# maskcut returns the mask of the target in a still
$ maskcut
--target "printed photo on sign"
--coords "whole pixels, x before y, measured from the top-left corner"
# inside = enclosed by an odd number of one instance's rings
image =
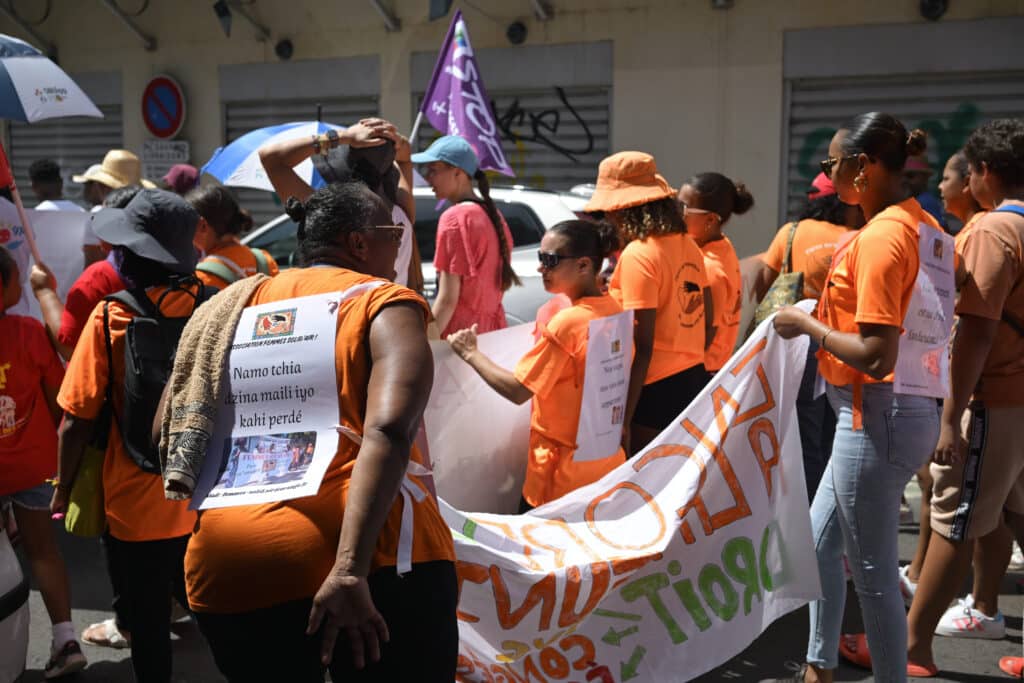
[[[272,485],[302,480],[313,460],[317,437],[316,432],[298,432],[287,434],[276,434],[224,439],[224,457],[216,488],[230,489],[256,485]]]
[[[287,336],[293,333],[295,324],[296,308],[282,310],[258,315],[252,337],[254,339],[261,339]]]

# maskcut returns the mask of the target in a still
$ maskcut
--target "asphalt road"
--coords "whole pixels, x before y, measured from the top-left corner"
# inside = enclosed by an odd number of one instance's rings
[[[1016,593],[1014,582],[1024,574],[1009,574],[1004,582],[1000,608],[1006,616],[1008,635],[1004,640],[994,641],[936,638],[936,658],[941,670],[939,677],[932,680],[965,683],[1009,680],[997,669],[1000,656],[1021,654],[1023,596]],[[802,609],[779,620],[753,644],[728,663],[698,679],[702,683],[721,681],[740,683],[759,681],[789,680],[806,650],[807,610]],[[60,531],[61,546],[71,571],[74,623],[79,630],[90,623],[110,617],[110,594],[99,540],[72,537]],[[225,681],[217,672],[206,644],[193,622],[187,619],[173,624],[175,682],[214,683]],[[128,683],[134,680],[127,651],[82,645],[91,665],[82,673],[65,680],[76,682]],[[32,637],[27,671],[22,683],[36,683],[41,681],[50,641],[50,626],[38,590],[31,593]],[[870,681],[872,677],[869,671],[842,664],[836,678],[840,681]],[[901,559],[909,561],[916,542],[916,529],[908,526],[901,532]],[[846,630],[858,630],[860,616],[853,589],[848,592]],[[260,644],[254,643],[254,656],[261,656]]]

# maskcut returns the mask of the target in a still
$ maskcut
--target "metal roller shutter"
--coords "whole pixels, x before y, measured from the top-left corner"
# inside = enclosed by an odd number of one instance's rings
[[[780,205],[780,222],[799,210],[811,181],[819,171],[818,161],[827,157],[828,145],[837,127],[850,117],[869,111],[884,111],[898,117],[909,128],[922,128],[929,133],[928,158],[935,172],[931,181],[933,189],[937,187],[945,161],[963,145],[971,131],[993,118],[1024,116],[1024,72],[977,72],[956,74],[921,74],[829,79],[793,79],[786,82],[783,183]]]
[[[30,189],[28,167],[37,159],[50,158],[58,163],[65,181],[65,197],[83,203],[82,196],[82,186],[71,183],[71,176],[82,173],[91,165],[101,162],[106,151],[123,147],[121,106],[97,104],[105,118],[74,117],[44,120],[33,124],[10,122],[8,130],[10,141],[9,152],[15,177],[26,206],[33,207],[38,203]]]
[[[378,102],[376,97],[362,96],[346,98],[291,98],[286,100],[236,101],[225,103],[225,141],[229,143],[244,134],[258,128],[294,121],[308,121],[316,118],[318,104],[322,109],[322,121],[342,125],[349,125],[363,118],[378,115]],[[243,188],[234,188],[243,207],[251,211],[256,227],[282,213],[282,204],[276,194],[259,190]]]
[[[536,89],[490,91],[499,127],[502,131],[502,145],[508,160],[516,174],[516,179],[498,179],[499,183],[512,183],[547,189],[568,189],[577,184],[594,182],[598,163],[610,153],[610,88],[593,86],[568,86]],[[416,144],[421,150],[440,134],[425,119]],[[417,105],[423,100],[420,92],[416,98]]]

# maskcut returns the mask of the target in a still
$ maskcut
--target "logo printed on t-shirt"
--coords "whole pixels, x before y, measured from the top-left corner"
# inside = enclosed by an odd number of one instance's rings
[[[11,362],[7,362],[0,365],[0,389],[5,389],[7,382],[7,372],[11,367]]]
[[[687,270],[698,271],[697,267],[691,263],[685,263],[676,274],[676,282],[680,283],[677,291],[679,323],[681,327],[690,328],[694,327],[702,320],[704,312],[703,307],[704,303],[702,289],[698,283],[687,279]]]
[[[0,395],[0,436],[6,436],[17,430],[17,420],[16,415],[17,409],[17,405],[14,399],[7,395]]]

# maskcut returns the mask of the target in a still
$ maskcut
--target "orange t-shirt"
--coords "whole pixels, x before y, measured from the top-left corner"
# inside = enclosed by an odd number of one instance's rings
[[[963,258],[963,244],[974,226],[980,218],[989,212],[983,210],[975,213],[954,237],[955,251],[959,258]]]
[[[1012,213],[990,211],[977,221],[969,224],[958,235],[958,249],[968,276],[962,286],[956,309],[958,314],[968,314],[992,320],[1002,320],[1004,313],[1016,321],[1024,323],[1024,218]],[[1024,336],[1004,322],[998,326],[995,339],[985,360],[974,396],[990,406],[1024,405]],[[1009,200],[1000,205],[1024,206],[1024,202]]]
[[[832,256],[841,237],[852,229],[847,227],[813,219],[799,221],[793,241],[790,267],[792,272],[802,272],[804,276],[804,298],[818,299],[821,295],[827,273],[831,264]],[[781,226],[767,250],[761,257],[763,262],[777,272],[781,272],[789,233],[791,226],[791,222]]]
[[[599,479],[624,461],[625,455],[621,448],[613,455],[599,460],[578,462],[573,460],[581,409],[589,326],[590,321],[620,313],[622,308],[609,296],[583,297],[574,305],[555,314],[542,330],[541,337],[536,344],[517,364],[514,373],[515,378],[533,393],[531,416],[530,448],[523,496],[532,506],[539,506]]]
[[[103,467],[104,508],[111,536],[124,541],[148,541],[186,536],[191,533],[197,515],[187,509],[188,501],[170,501],[165,498],[162,476],[145,472],[138,467],[125,451],[116,421],[112,421]],[[65,377],[58,396],[58,403],[67,412],[77,417],[89,420],[97,418],[103,406],[108,379],[112,382],[114,410],[116,416],[122,415],[124,386],[125,334],[134,313],[119,303],[99,301],[86,323],[67,367]],[[165,297],[160,310],[167,317],[189,316],[193,310],[194,298],[186,292],[174,292]],[[103,313],[104,305],[109,306],[109,322],[112,352],[113,373],[108,360],[105,339]],[[166,287],[151,287],[146,291],[154,304]]]
[[[859,332],[858,324],[876,324],[902,328],[919,269],[919,238],[915,228],[921,223],[941,232],[938,222],[923,209],[915,199],[911,198],[887,208],[875,216],[851,239],[837,251],[837,259],[827,278],[826,290],[816,311],[819,318],[832,328],[844,332]],[[892,372],[880,381],[857,371],[829,353],[818,350],[819,372],[833,386],[844,386],[857,382],[864,384],[894,381]]]
[[[715,372],[721,368],[731,356],[738,336],[741,311],[742,278],[740,272],[739,261],[732,243],[726,236],[721,239],[707,243],[701,248],[713,303],[714,325],[717,329],[714,339],[705,353],[704,365],[708,371]]]
[[[228,244],[211,250],[201,262],[213,262],[224,266],[235,273],[241,279],[254,275],[258,272],[257,262],[251,248],[241,244]],[[216,275],[196,269],[196,274],[200,281],[206,285],[220,289],[226,288],[230,284]],[[267,261],[269,276],[276,276],[279,272],[278,265],[268,252],[261,250]]]
[[[609,294],[626,310],[656,309],[655,335],[652,356],[645,381],[645,385],[676,374],[704,362],[705,327],[703,291],[708,285],[703,256],[700,249],[689,235],[676,233],[631,241],[623,251],[609,282]]]
[[[349,486],[359,447],[344,435],[316,495],[272,503],[240,506],[204,511],[188,548],[185,565],[186,582],[190,606],[199,612],[238,613],[314,596],[335,561]],[[422,308],[425,326],[429,309],[420,295],[402,286],[390,282],[343,302],[339,310],[335,349],[340,423],[358,433],[363,433],[370,370],[368,338],[371,321],[384,307],[404,301]],[[339,267],[294,268],[260,285],[249,304],[253,305],[316,294],[341,291],[376,278]],[[414,505],[413,563],[455,559],[452,538],[432,496],[428,495]],[[372,565],[374,570],[395,565],[404,499],[396,497],[378,538]],[[413,447],[410,459],[422,463],[420,453]]]

